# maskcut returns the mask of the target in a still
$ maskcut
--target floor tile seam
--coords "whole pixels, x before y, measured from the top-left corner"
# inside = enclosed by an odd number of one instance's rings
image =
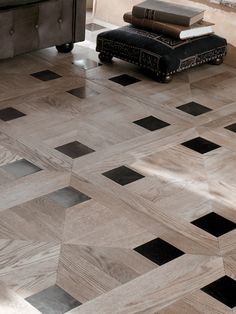
[[[58,171],[67,171],[71,172],[72,168],[72,165],[67,162],[56,157],[52,154],[48,153],[49,154],[48,158],[43,151],[42,155],[42,151],[38,151],[37,154],[40,156],[42,156],[42,163],[48,164],[48,168],[43,169],[41,170],[46,170],[51,171],[49,170]],[[31,153],[30,154],[28,153],[26,154],[30,156],[28,157],[35,156],[35,154],[34,147],[37,151],[37,147],[35,147],[28,146],[22,138],[12,137],[12,135],[9,135],[1,130],[0,131],[0,136],[1,134],[5,136],[5,139],[2,141],[0,141],[0,144],[6,148],[6,149],[10,150],[9,145],[9,144],[4,143],[4,140],[11,141],[9,142],[13,141],[13,145],[12,146],[14,152],[14,143],[19,146],[22,147],[23,145],[23,150],[24,154],[27,150]],[[29,159],[30,159],[29,161],[34,164],[34,160],[33,163],[30,157]],[[57,160],[59,162],[55,162],[50,159]],[[62,162],[65,163],[65,166],[61,165]],[[21,154],[16,152],[16,154]],[[37,159],[41,159],[37,157]]]
[[[211,207],[214,213],[213,206],[213,200],[214,202],[213,198],[212,193],[210,190],[210,179],[208,171],[206,164],[206,161],[204,157],[203,158],[203,165],[205,170],[207,187],[209,196],[210,196],[209,201],[211,205]],[[221,250],[220,243],[219,239],[217,237],[217,245],[220,253],[221,255]]]
[[[149,272],[139,276],[128,282],[120,286],[113,289],[109,292],[107,293],[111,293],[111,291],[120,291],[121,288],[125,288],[134,281],[142,280],[142,277],[145,277],[145,275],[159,271],[161,267],[157,267],[159,268],[154,269]],[[158,311],[172,304],[185,297],[190,293],[192,293],[199,290],[199,286],[198,288],[190,288],[188,292],[185,293],[177,298],[176,298],[170,302],[165,306],[162,306]],[[171,280],[170,279],[167,283],[157,289],[160,291],[165,289],[172,284],[173,284],[173,281]],[[90,304],[97,301],[96,299],[102,299],[102,298],[107,295],[105,294],[98,296],[95,298],[85,303],[85,304],[88,303]],[[162,266],[163,267],[164,267],[166,271],[166,268],[170,263],[168,263]],[[215,272],[219,272],[219,267],[214,267],[217,268],[213,271]],[[174,264],[174,261],[173,262]],[[212,277],[212,274],[211,275]]]
[[[58,266],[56,272],[56,284],[58,283],[59,279],[59,270],[61,265],[62,265],[66,266],[64,261],[67,261],[71,268],[72,267],[73,269],[77,269],[77,265],[72,261],[68,258],[64,256],[62,259],[63,246],[70,246],[71,244],[62,243],[61,245],[59,257],[58,262]],[[98,271],[101,275],[101,273],[108,277],[111,277],[113,281],[117,283],[119,287],[120,286],[124,284],[123,283],[119,281],[106,272],[95,265],[82,256],[79,256],[79,258],[83,260],[85,263],[90,265],[93,269],[94,270]],[[75,244],[74,246],[76,246]]]
[[[192,89],[196,88],[204,92],[207,92],[207,87],[198,86],[197,82],[193,82],[195,83],[190,83],[190,87],[191,89],[194,88]],[[235,102],[235,98],[231,97],[233,98],[229,98],[229,100],[232,100],[232,103],[231,104]]]
[[[120,143],[115,144],[103,150],[97,150],[92,154],[101,155],[107,155],[104,160],[104,163],[115,155],[120,154],[128,155],[126,156],[130,161],[130,158],[136,161],[138,157],[133,156],[132,150],[138,150],[139,148],[141,146],[136,143],[138,139],[142,140],[147,139],[147,143],[143,145],[154,145],[154,144],[158,147],[156,151],[151,153],[147,152],[146,154],[142,153],[139,158],[143,158],[147,157],[152,154],[163,151],[179,145],[182,143],[175,143],[173,140],[170,145],[166,143],[160,144],[164,141],[165,142],[169,139],[180,136],[186,133],[186,137],[190,131],[197,129],[195,127],[191,127],[180,131],[178,133],[174,133],[160,138],[155,141],[150,141],[149,137],[150,138],[154,137],[154,132],[146,133],[131,139],[129,139]],[[73,162],[72,172],[75,173],[76,171],[77,164],[79,161],[79,159],[75,159]],[[90,167],[86,166],[83,170],[83,174],[90,173]],[[96,163],[92,162],[93,166],[100,163],[100,160]],[[144,149],[142,147],[139,149]],[[115,152],[112,151],[115,149]]]
[[[158,210],[157,206],[154,206],[153,203],[147,200],[142,197],[128,191],[128,193],[130,193],[134,196],[141,200],[141,204],[140,202],[141,209],[144,205],[142,204],[148,204],[148,207],[155,208],[157,211],[161,219],[160,220],[155,217],[155,218],[146,212],[145,212],[140,209],[137,210],[137,214],[145,215],[146,218],[156,221],[156,223],[160,224],[167,230],[178,233],[183,237],[186,237],[186,232],[184,231],[179,230],[178,226],[171,225],[170,227],[169,222],[169,221],[174,219],[177,217],[173,216],[167,215],[160,210]],[[130,204],[131,203],[126,203],[121,197],[117,196],[117,194],[112,191],[110,192],[109,190],[109,197],[114,197],[116,200],[118,197],[119,204],[121,201],[121,203],[126,205],[126,209],[124,209],[125,211],[129,210]],[[202,240],[200,244],[197,239],[189,234],[190,236],[190,240],[197,244],[197,245],[202,247],[209,248],[209,245],[203,245]],[[92,182],[86,179],[88,183],[98,187],[99,188],[100,187],[100,192],[107,193],[107,189],[101,188],[100,186],[95,183],[90,183]],[[211,249],[215,249],[215,245],[210,245]],[[142,224],[137,223],[140,227],[144,228]],[[76,176],[75,177],[79,178],[80,177],[76,174],[72,174]],[[181,225],[183,223],[182,219],[178,221],[180,221]],[[184,220],[184,223],[188,224],[188,222]],[[203,235],[200,235],[201,238],[204,238]],[[211,239],[215,241],[215,238],[211,237],[213,238]],[[164,214],[164,218],[162,220],[162,218]],[[151,233],[153,232],[148,231]]]

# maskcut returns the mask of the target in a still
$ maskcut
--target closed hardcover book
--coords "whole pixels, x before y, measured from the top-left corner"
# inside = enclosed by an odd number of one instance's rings
[[[124,14],[124,21],[133,25],[137,27],[141,28],[155,32],[159,32],[172,37],[180,39],[186,39],[190,38],[197,37],[213,33],[213,28],[211,27],[215,24],[204,21],[201,21],[189,27],[182,26],[174,24],[166,23],[161,22],[143,18],[138,18],[134,16],[133,16],[131,12],[129,12]]]
[[[133,16],[138,18],[142,18],[168,23],[185,26],[189,26],[194,24],[198,22],[203,19],[204,15],[204,10],[196,8],[171,3],[158,0],[148,0],[134,6],[132,12]]]

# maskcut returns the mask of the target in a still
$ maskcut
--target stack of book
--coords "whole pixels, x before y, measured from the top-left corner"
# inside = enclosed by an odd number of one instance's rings
[[[132,12],[124,13],[124,21],[133,25],[136,27],[146,29],[151,31],[165,34],[175,38],[182,39],[182,40],[190,38],[197,37],[213,33],[213,29],[212,27],[214,24],[207,22],[203,20],[204,16],[204,10],[196,8],[181,5],[158,0],[148,0],[134,6]]]

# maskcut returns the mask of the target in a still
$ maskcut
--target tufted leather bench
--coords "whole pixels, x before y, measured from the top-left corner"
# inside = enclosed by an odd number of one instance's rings
[[[50,47],[55,45],[60,52],[70,52],[73,48],[73,43],[83,41],[85,36],[86,0],[0,0],[0,59],[12,57],[16,55],[35,50]]]

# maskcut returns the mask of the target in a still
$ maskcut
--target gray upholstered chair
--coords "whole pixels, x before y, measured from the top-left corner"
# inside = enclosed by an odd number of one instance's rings
[[[73,48],[73,43],[83,41],[85,36],[86,0],[0,0],[0,59],[12,57],[16,55],[35,50],[49,47],[56,46],[59,52],[70,52]]]

